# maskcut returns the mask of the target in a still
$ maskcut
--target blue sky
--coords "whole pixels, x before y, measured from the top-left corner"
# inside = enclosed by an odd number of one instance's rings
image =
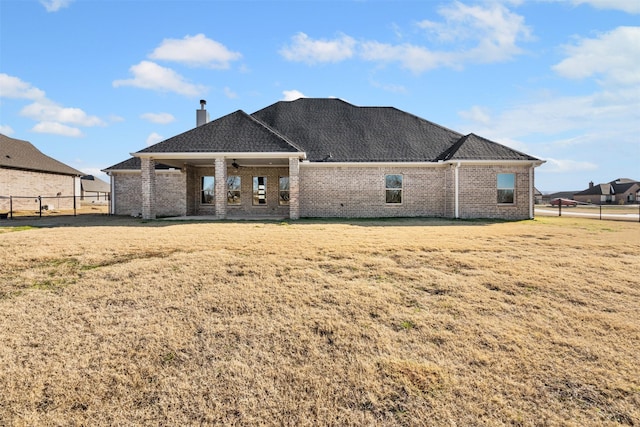
[[[84,172],[101,176],[100,170],[128,158],[130,153],[193,128],[200,99],[205,99],[212,120],[242,108],[249,114],[278,101],[301,97],[338,97],[359,106],[393,106],[465,134],[472,132],[546,160],[536,173],[536,186],[543,191],[586,189],[589,181],[600,183],[622,177],[640,179],[640,0],[423,1],[250,1],[0,0],[0,133],[29,141],[46,154]]]

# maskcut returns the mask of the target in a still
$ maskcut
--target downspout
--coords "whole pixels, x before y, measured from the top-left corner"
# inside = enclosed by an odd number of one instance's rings
[[[110,208],[110,215],[115,215],[115,182],[114,177],[112,173],[109,173],[110,181],[110,204],[109,202]]]
[[[454,169],[454,188],[455,186],[454,192],[455,196],[454,197],[454,218],[457,219],[459,218],[459,174],[460,162],[457,162]]]
[[[530,167],[529,172],[529,191],[530,195],[529,200],[529,215],[530,219],[534,219],[534,207],[535,203],[534,186],[534,168],[533,163]]]

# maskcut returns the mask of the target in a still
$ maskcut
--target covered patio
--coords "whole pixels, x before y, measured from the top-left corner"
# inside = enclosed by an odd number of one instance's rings
[[[147,219],[156,219],[158,210],[158,203],[162,203],[162,193],[167,190],[157,179],[156,164],[160,163],[179,171],[182,179],[171,179],[171,185],[179,185],[184,193],[184,198],[179,202],[185,206],[176,207],[180,217],[205,217],[219,219],[246,219],[253,218],[270,219],[299,219],[299,161],[305,157],[302,152],[200,153],[151,153],[137,152],[132,155],[140,158],[141,172],[142,218]]]

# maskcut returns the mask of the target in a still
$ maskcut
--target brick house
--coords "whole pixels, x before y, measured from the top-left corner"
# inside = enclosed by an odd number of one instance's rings
[[[8,137],[0,133],[0,212],[8,212],[11,204],[14,211],[21,210],[31,210],[40,208],[36,197],[41,196],[43,205],[51,205],[58,209],[72,209],[74,205],[74,196],[80,196],[80,178],[83,173],[60,162],[44,154],[29,142]]]
[[[86,175],[81,177],[81,200],[87,204],[103,202],[108,200],[110,196],[110,185],[102,180],[92,175]]]
[[[140,215],[144,218],[212,215],[219,219],[230,218],[265,217],[297,219],[301,217],[420,217],[528,219],[534,216],[534,171],[543,161],[473,134],[463,135],[413,115],[391,107],[358,107],[338,99],[319,99],[304,98],[289,102],[278,102],[252,114],[240,110],[210,122],[202,100],[195,128],[134,153],[133,157],[103,170],[111,177],[112,195],[111,212],[118,215]]]
[[[597,204],[636,204],[640,199],[640,182],[625,178],[620,178],[610,182],[596,185],[592,182],[589,183],[589,188],[580,192],[576,192],[573,196],[574,200],[581,202]]]

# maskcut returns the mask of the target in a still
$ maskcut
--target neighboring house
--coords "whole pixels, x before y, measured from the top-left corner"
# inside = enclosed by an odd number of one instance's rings
[[[44,154],[29,142],[8,137],[0,133],[0,211],[9,211],[11,202],[13,210],[30,210],[39,208],[38,196],[42,196],[42,205],[51,205],[58,209],[72,209],[74,205],[74,196],[80,196],[80,178],[83,174],[79,171],[64,164]],[[12,196],[11,201],[8,196]]]
[[[110,191],[110,185],[104,181],[92,175],[86,175],[81,177],[81,200],[82,200],[88,203],[93,203],[102,201],[106,201],[109,199]]]
[[[197,115],[195,128],[132,154],[132,158],[104,170],[111,176],[112,196],[111,212],[118,215],[141,215],[144,219],[158,216],[213,215],[218,218],[281,217],[424,217],[526,219],[534,216],[534,169],[544,161],[473,134],[464,135],[392,107],[358,107],[338,99],[317,99],[304,98],[289,102],[278,102],[250,115],[240,110],[208,123],[204,100]]]
[[[574,193],[574,200],[587,203],[600,204],[636,204],[640,198],[640,182],[625,178],[620,178],[608,183],[594,185],[593,181],[589,183],[589,188],[583,191]]]
[[[534,202],[535,204],[539,204],[543,203],[543,196],[544,196],[541,191],[534,187]]]

